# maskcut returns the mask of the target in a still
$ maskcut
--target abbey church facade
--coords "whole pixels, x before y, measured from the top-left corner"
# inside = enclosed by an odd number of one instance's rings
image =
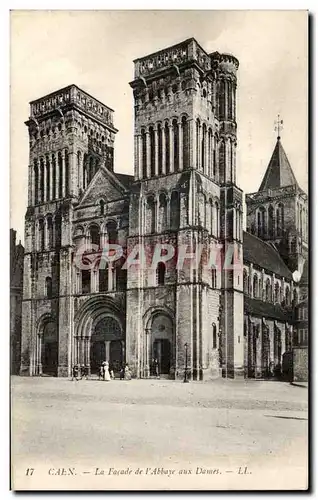
[[[237,183],[236,166],[237,131],[236,110],[238,60],[232,55],[215,52],[208,54],[194,38],[134,61],[134,79],[131,83],[134,101],[134,175],[119,174],[114,164],[115,128],[113,110],[73,84],[30,103],[30,116],[27,122],[30,142],[28,204],[25,220],[25,241],[22,322],[21,375],[70,376],[74,364],[86,365],[91,373],[96,373],[101,362],[108,359],[116,373],[124,363],[128,363],[135,377],[150,377],[152,359],[158,359],[161,375],[171,378],[182,378],[187,364],[189,378],[195,380],[240,377],[266,378],[282,370],[284,356],[293,348],[293,309],[299,299],[299,283],[293,279],[293,272],[302,269],[307,257],[307,196],[298,185],[279,137],[258,192],[246,195],[246,231],[243,231],[243,194]],[[176,266],[176,256],[183,254],[189,262],[200,244],[207,248],[221,247],[224,255],[231,250],[239,266],[206,266],[202,260],[196,265]],[[123,265],[138,248],[153,256],[159,243],[162,248],[174,248],[174,258],[160,258],[156,266]],[[121,258],[104,260],[102,254],[109,244],[122,249]]]

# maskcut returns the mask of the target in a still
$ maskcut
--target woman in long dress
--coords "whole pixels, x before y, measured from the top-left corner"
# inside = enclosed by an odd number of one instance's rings
[[[131,380],[131,374],[128,364],[126,364],[124,371],[124,379],[127,380]]]
[[[104,367],[104,380],[106,381],[110,381],[111,379],[109,369],[109,364],[106,360]]]

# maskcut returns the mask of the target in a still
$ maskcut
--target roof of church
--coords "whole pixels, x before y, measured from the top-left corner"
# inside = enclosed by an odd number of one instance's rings
[[[294,185],[298,185],[298,184],[286,154],[280,140],[280,137],[278,137],[274,150],[266,171],[259,189],[259,191],[263,191],[268,189],[272,189]]]
[[[246,314],[250,314],[284,321],[292,321],[292,314],[291,310],[284,309],[278,304],[274,304],[270,303],[244,296],[244,310]]]
[[[244,248],[243,256],[244,260],[257,265],[262,268],[282,277],[292,280],[292,273],[287,266],[278,252],[273,246],[254,235],[244,231],[243,234],[243,250]]]
[[[125,187],[125,188],[129,189],[134,180],[134,176],[132,175],[125,174],[113,172],[118,179]]]

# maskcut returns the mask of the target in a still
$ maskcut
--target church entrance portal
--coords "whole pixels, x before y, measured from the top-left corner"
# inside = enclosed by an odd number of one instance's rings
[[[97,322],[92,333],[90,349],[90,359],[91,373],[98,373],[100,366],[103,361],[108,361],[112,370],[113,370],[115,374],[118,374],[124,361],[124,340],[122,331],[119,322],[111,316],[105,316]]]
[[[156,339],[153,344],[153,358],[158,360],[160,374],[169,374],[170,372],[171,349],[171,342],[167,339]]]
[[[43,335],[41,345],[41,356],[42,374],[44,375],[57,376],[58,360],[58,350],[57,331],[56,324],[51,321],[45,324],[43,331]]]
[[[150,375],[152,376],[156,375],[155,370],[155,365],[154,361],[157,360],[160,375],[170,375],[173,364],[173,324],[171,318],[166,314],[162,313],[158,313],[151,318],[151,341],[148,352],[149,358],[149,363]]]

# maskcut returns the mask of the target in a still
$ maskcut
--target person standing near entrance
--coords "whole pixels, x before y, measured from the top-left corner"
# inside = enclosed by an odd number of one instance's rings
[[[155,372],[155,376],[158,378],[160,378],[160,373],[158,359],[156,358],[154,362]]]
[[[125,365],[124,374],[124,379],[127,380],[131,380],[131,374],[128,364]]]
[[[111,379],[109,369],[109,364],[106,360],[104,367],[104,380],[106,381],[110,381]]]
[[[74,380],[74,377],[77,382],[80,379],[78,378],[79,374],[79,369],[78,365],[74,365],[74,366],[72,370],[72,380]]]
[[[150,376],[155,376],[155,360],[156,359],[152,358],[150,368]]]

